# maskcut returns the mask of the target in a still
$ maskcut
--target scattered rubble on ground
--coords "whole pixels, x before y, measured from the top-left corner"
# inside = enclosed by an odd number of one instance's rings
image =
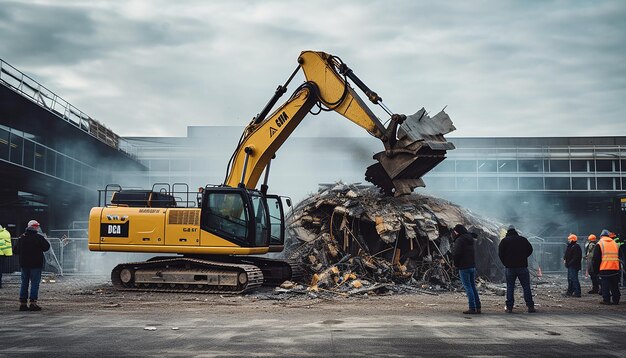
[[[459,288],[456,270],[452,267],[450,253],[452,243],[451,230],[457,224],[462,224],[479,236],[476,242],[476,260],[478,276],[487,281],[502,281],[503,270],[497,255],[498,236],[501,225],[484,219],[450,202],[425,195],[415,194],[397,197],[387,197],[380,194],[376,188],[369,186],[352,185],[341,183],[321,186],[320,190],[297,205],[288,217],[287,239],[285,255],[301,262],[306,272],[305,279],[308,287],[291,283],[283,283],[282,292],[328,292],[348,296],[373,292],[429,292]]]

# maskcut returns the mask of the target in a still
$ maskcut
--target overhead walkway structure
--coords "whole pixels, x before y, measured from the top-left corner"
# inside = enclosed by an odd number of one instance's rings
[[[20,233],[28,220],[36,218],[47,228],[49,223],[57,227],[66,227],[67,223],[77,220],[84,220],[90,207],[97,203],[97,189],[117,180],[116,173],[143,173],[147,168],[136,159],[135,147],[109,129],[32,78],[1,59],[0,60],[0,224],[8,226],[13,235]]]

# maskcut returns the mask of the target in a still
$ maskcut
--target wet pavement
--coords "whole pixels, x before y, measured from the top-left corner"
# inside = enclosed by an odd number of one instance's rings
[[[622,335],[626,330],[626,311],[612,310],[595,314],[538,312],[534,314],[494,312],[470,316],[454,312],[420,312],[389,315],[370,310],[355,315],[353,310],[348,313],[319,310],[312,306],[269,313],[261,311],[237,314],[236,310],[228,312],[207,312],[203,309],[160,310],[151,304],[131,312],[100,309],[94,312],[52,311],[32,312],[9,311],[2,314],[0,356],[74,356],[78,357],[143,356],[336,356],[573,356],[623,356],[626,345]]]

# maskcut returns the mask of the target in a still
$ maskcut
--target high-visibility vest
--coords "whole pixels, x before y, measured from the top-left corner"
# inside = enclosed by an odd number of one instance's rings
[[[0,256],[11,256],[13,255],[12,250],[11,240],[11,236],[8,230],[4,229],[0,231]]]
[[[600,247],[602,255],[602,258],[599,271],[610,270],[620,270],[620,264],[618,254],[618,246],[613,240],[608,237],[603,236],[598,244]]]

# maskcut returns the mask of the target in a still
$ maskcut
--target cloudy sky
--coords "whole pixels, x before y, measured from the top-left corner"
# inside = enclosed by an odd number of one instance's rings
[[[188,125],[246,125],[294,69],[301,50],[320,50],[339,56],[355,73],[384,99],[384,103],[395,112],[410,114],[423,107],[435,114],[445,106],[458,129],[454,136],[569,136],[626,135],[626,1],[444,1],[390,0],[256,1],[224,0],[172,1],[122,0],[118,1],[0,0],[0,58],[27,74],[122,136],[184,136]],[[337,115],[308,117],[297,131],[299,135],[362,136],[364,131]],[[387,118],[383,111],[375,110],[384,122]]]

